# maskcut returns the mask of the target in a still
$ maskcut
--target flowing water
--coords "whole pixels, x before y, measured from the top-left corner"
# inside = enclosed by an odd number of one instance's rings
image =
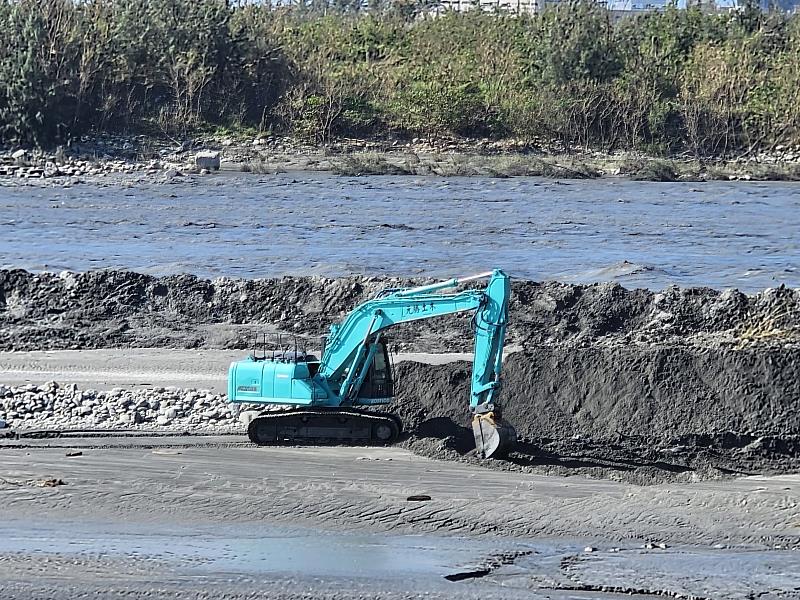
[[[535,178],[492,179],[385,176],[352,178],[316,173],[262,176],[238,174],[179,179],[173,184],[146,182],[130,185],[0,188],[0,266],[52,271],[122,268],[155,274],[192,273],[205,277],[232,276],[251,278],[287,275],[417,275],[447,277],[500,266],[518,278],[574,282],[617,281],[629,287],[661,288],[667,285],[729,287],[752,291],[779,284],[800,287],[800,184],[770,182],[649,183],[624,180],[558,181]]]

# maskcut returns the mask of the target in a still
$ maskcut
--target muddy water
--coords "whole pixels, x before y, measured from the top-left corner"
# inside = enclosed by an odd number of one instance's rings
[[[513,546],[511,542],[410,535],[335,533],[318,530],[261,525],[245,528],[229,524],[223,529],[200,525],[193,529],[144,526],[140,524],[122,525],[47,522],[42,524],[12,521],[0,525],[0,554],[26,554],[40,557],[62,555],[142,559],[164,565],[182,573],[254,573],[301,574],[307,576],[354,576],[389,578],[426,577],[439,581],[449,574],[472,568],[486,557]]]
[[[617,281],[629,286],[661,288],[666,285],[732,287],[750,291],[780,284],[800,286],[800,185],[791,183],[650,183],[621,180],[559,181],[525,178],[514,179],[385,177],[350,178],[311,173],[270,176],[220,175],[161,184],[0,189],[0,266],[54,271],[115,267],[157,274],[188,272],[210,277],[222,275],[250,278],[294,274],[346,275],[355,273],[372,274],[448,276],[501,265],[515,277],[579,282]]]

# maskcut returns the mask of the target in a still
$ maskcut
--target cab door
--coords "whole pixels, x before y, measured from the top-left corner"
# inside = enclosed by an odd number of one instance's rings
[[[391,400],[393,397],[393,377],[392,368],[387,346],[385,340],[380,340],[375,343],[379,346],[376,351],[366,377],[359,391],[358,398],[378,400],[376,399]]]

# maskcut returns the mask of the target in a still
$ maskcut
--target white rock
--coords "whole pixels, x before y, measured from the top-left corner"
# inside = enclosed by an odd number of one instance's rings
[[[156,419],[156,423],[161,426],[163,426],[168,425],[171,421],[172,420],[165,415],[159,415]]]
[[[242,411],[239,416],[238,420],[245,425],[249,425],[252,420],[257,417],[262,413],[257,410],[248,410],[246,411]]]
[[[25,157],[27,155],[27,151],[23,149],[19,149],[11,154],[11,158],[15,160],[21,159]]]

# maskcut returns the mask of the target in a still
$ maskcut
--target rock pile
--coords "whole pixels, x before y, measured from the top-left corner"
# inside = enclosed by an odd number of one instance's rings
[[[61,385],[56,382],[50,382],[40,386],[30,385],[15,387],[0,385],[0,418],[16,429],[57,429],[61,428],[96,429],[134,428],[138,429],[163,428],[194,431],[212,429],[225,431],[240,426],[229,405],[226,396],[198,390],[175,388],[157,388],[142,390],[114,389],[110,391],[79,390],[76,384]]]
[[[186,143],[177,147],[154,143],[155,147],[143,148],[144,142],[132,143],[123,139],[104,143],[100,139],[93,143],[76,144],[68,150],[60,149],[54,152],[23,149],[0,151],[0,178],[10,178],[28,180],[65,180],[69,183],[81,183],[83,178],[102,178],[108,175],[163,175],[166,180],[188,173],[204,174],[220,168],[220,151],[202,150],[194,154],[195,143]]]

